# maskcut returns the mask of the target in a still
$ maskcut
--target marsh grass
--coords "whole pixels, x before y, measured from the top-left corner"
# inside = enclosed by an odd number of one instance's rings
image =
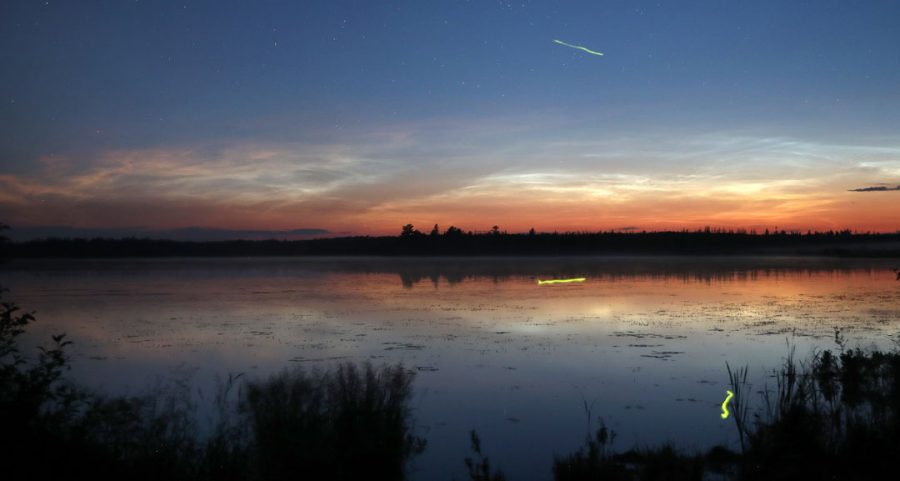
[[[4,479],[35,480],[66,478],[100,480],[280,480],[285,479],[332,480],[405,480],[408,462],[425,448],[425,441],[412,434],[410,403],[413,372],[401,367],[345,364],[323,371],[288,370],[264,379],[247,379],[238,374],[219,381],[213,401],[215,408],[208,435],[200,437],[197,411],[186,376],[175,376],[142,395],[113,397],[91,392],[68,383],[63,374],[68,367],[64,335],[54,336],[52,345],[40,349],[36,358],[20,353],[17,339],[35,317],[6,302],[0,310],[0,467]]]
[[[553,466],[554,481],[631,481],[732,479],[757,481],[802,480],[881,480],[895,478],[900,457],[900,351],[883,352],[848,349],[838,331],[835,338],[840,352],[818,351],[802,362],[797,359],[795,346],[788,344],[788,353],[780,366],[771,372],[775,386],[762,388],[759,403],[754,407],[750,394],[752,386],[748,382],[748,367],[733,368],[725,364],[732,393],[731,413],[739,436],[741,452],[734,452],[720,445],[702,454],[686,454],[670,444],[616,453],[611,446],[616,434],[602,425],[577,452],[555,458]],[[487,478],[472,476],[473,481]]]
[[[308,473],[312,479],[404,479],[406,461],[424,450],[425,442],[411,434],[409,401],[413,374],[400,366],[383,366],[379,370],[368,364],[361,367],[351,364],[342,364],[332,371],[310,372],[298,369],[284,371],[267,379],[247,382],[239,409],[248,421],[254,441],[252,455],[257,461],[263,476],[268,479],[283,479],[295,473]]]
[[[474,429],[470,433],[470,448],[475,457],[466,457],[464,461],[470,481],[506,481],[506,476],[498,469],[492,468],[489,457],[484,454],[482,450],[480,437]]]
[[[679,451],[674,445],[667,444],[657,447],[633,448],[619,454],[612,449],[615,432],[605,427],[601,422],[599,429],[577,452],[568,455],[555,457],[553,467],[553,480],[558,481],[582,481],[586,480],[623,481],[641,480],[656,481],[702,481],[707,472],[720,473],[727,472],[735,454],[717,447],[708,454],[697,454],[689,455]]]
[[[807,361],[797,361],[792,347],[781,367],[773,372],[775,391],[765,389],[763,397],[764,417],[760,417],[748,436],[748,447],[743,465],[743,479],[876,479],[885,473],[896,472],[896,461],[900,451],[900,352],[864,351],[860,349],[847,349],[840,343],[841,352],[837,355],[828,350],[815,353]]]
[[[732,392],[735,395],[731,401],[732,406],[731,411],[738,433],[739,440],[742,452],[746,452],[746,439],[748,435],[748,426],[747,422],[749,414],[749,408],[750,404],[748,395],[751,387],[747,381],[749,367],[745,366],[732,371],[731,367],[726,361],[726,369]]]

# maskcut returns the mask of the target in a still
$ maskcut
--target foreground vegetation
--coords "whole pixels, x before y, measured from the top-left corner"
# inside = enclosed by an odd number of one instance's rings
[[[840,333],[835,332],[840,352],[822,351],[805,362],[797,362],[792,348],[780,367],[772,372],[773,385],[763,389],[760,404],[752,408],[746,367],[733,371],[728,369],[732,389],[734,393],[733,417],[740,439],[740,452],[733,452],[719,445],[701,454],[686,454],[669,445],[656,448],[616,453],[611,447],[615,434],[602,425],[577,453],[556,458],[552,472],[556,481],[607,480],[633,481],[728,479],[758,481],[772,481],[806,479],[825,480],[870,480],[893,479],[900,450],[900,352],[867,352],[860,349],[845,349]],[[486,463],[469,472],[473,481],[500,481],[506,478]],[[473,443],[473,449],[481,456],[481,446]]]
[[[135,397],[107,397],[75,386],[65,378],[67,342],[62,335],[53,337],[53,346],[40,349],[37,359],[29,359],[19,351],[17,340],[34,317],[5,302],[0,310],[0,425],[3,431],[0,459],[5,479],[40,480],[63,478],[102,480],[180,480],[325,479],[348,480],[370,479],[405,480],[407,462],[424,448],[424,441],[411,434],[409,405],[413,374],[400,366],[342,365],[331,371],[311,372],[298,369],[255,380],[227,379],[220,387],[216,401],[219,412],[211,433],[201,439],[188,385],[176,381],[154,393]]]
[[[153,393],[140,396],[109,397],[76,386],[66,378],[68,341],[60,334],[32,357],[21,352],[18,340],[34,317],[8,302],[0,310],[0,458],[5,479],[51,479],[71,476],[75,479],[258,480],[306,479],[317,480],[406,480],[410,460],[423,451],[426,442],[412,434],[411,401],[413,374],[400,366],[340,365],[329,371],[290,370],[262,379],[231,377],[221,382],[215,401],[217,412],[207,432],[199,426],[187,383],[175,381]],[[881,479],[893,471],[900,452],[900,353],[847,350],[837,334],[839,352],[824,351],[803,362],[796,361],[792,350],[773,377],[774,383],[753,407],[746,367],[729,372],[734,399],[731,412],[741,441],[738,453],[719,446],[705,453],[687,454],[672,446],[618,452],[612,448],[615,435],[602,424],[578,452],[555,458],[551,477],[558,481],[601,480],[682,480],[725,479],[748,480],[828,479],[857,480]],[[472,456],[463,460],[471,481],[501,481],[507,478],[492,465],[476,433],[471,433]]]

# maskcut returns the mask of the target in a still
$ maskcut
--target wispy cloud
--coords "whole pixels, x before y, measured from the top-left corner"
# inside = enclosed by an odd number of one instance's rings
[[[712,224],[737,226],[815,222],[845,228],[847,220],[861,220],[850,211],[866,211],[886,225],[900,222],[898,215],[845,192],[847,185],[861,185],[875,177],[892,183],[898,172],[900,147],[856,145],[833,145],[787,138],[720,133],[666,135],[660,132],[603,134],[595,137],[544,136],[525,125],[513,130],[493,129],[489,123],[450,127],[441,135],[435,129],[391,128],[359,135],[349,143],[321,144],[307,142],[249,143],[183,148],[104,151],[89,159],[46,158],[39,171],[13,174],[0,172],[0,219],[9,224],[121,228],[133,225],[136,218],[150,230],[197,226],[265,231],[310,225],[335,232],[389,233],[405,223],[475,225],[510,219],[505,227],[585,229],[637,225],[647,229]],[[851,190],[858,192],[894,190],[893,184]]]
[[[896,191],[900,191],[900,185],[894,186],[878,185],[880,186],[871,186],[859,188],[851,189],[848,191],[853,192],[875,192]]]

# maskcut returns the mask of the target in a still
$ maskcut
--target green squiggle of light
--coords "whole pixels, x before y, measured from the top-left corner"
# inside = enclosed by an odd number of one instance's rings
[[[551,280],[537,280],[538,285],[548,284],[565,283],[579,282],[583,282],[587,279],[582,277],[582,278],[561,279]]]
[[[598,56],[603,56],[603,53],[594,51],[582,46],[573,45],[562,41],[557,39],[552,40],[558,44],[581,50],[587,53]]]
[[[727,405],[734,395],[731,390],[726,390],[727,395],[725,400],[722,404],[722,408],[723,412],[722,411],[721,418],[723,419],[727,419],[729,415],[729,412],[727,408]]]

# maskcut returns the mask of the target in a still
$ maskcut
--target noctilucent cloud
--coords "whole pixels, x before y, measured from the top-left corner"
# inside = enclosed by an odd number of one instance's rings
[[[505,230],[681,229],[705,226],[745,228],[896,230],[900,224],[900,191],[864,187],[900,184],[900,3],[892,1],[580,1],[562,2],[428,1],[157,1],[41,2],[9,0],[0,4],[0,220],[14,227],[88,229],[202,229],[394,234],[405,224],[484,230],[497,223]],[[553,43],[557,38],[605,52],[603,59]]]

